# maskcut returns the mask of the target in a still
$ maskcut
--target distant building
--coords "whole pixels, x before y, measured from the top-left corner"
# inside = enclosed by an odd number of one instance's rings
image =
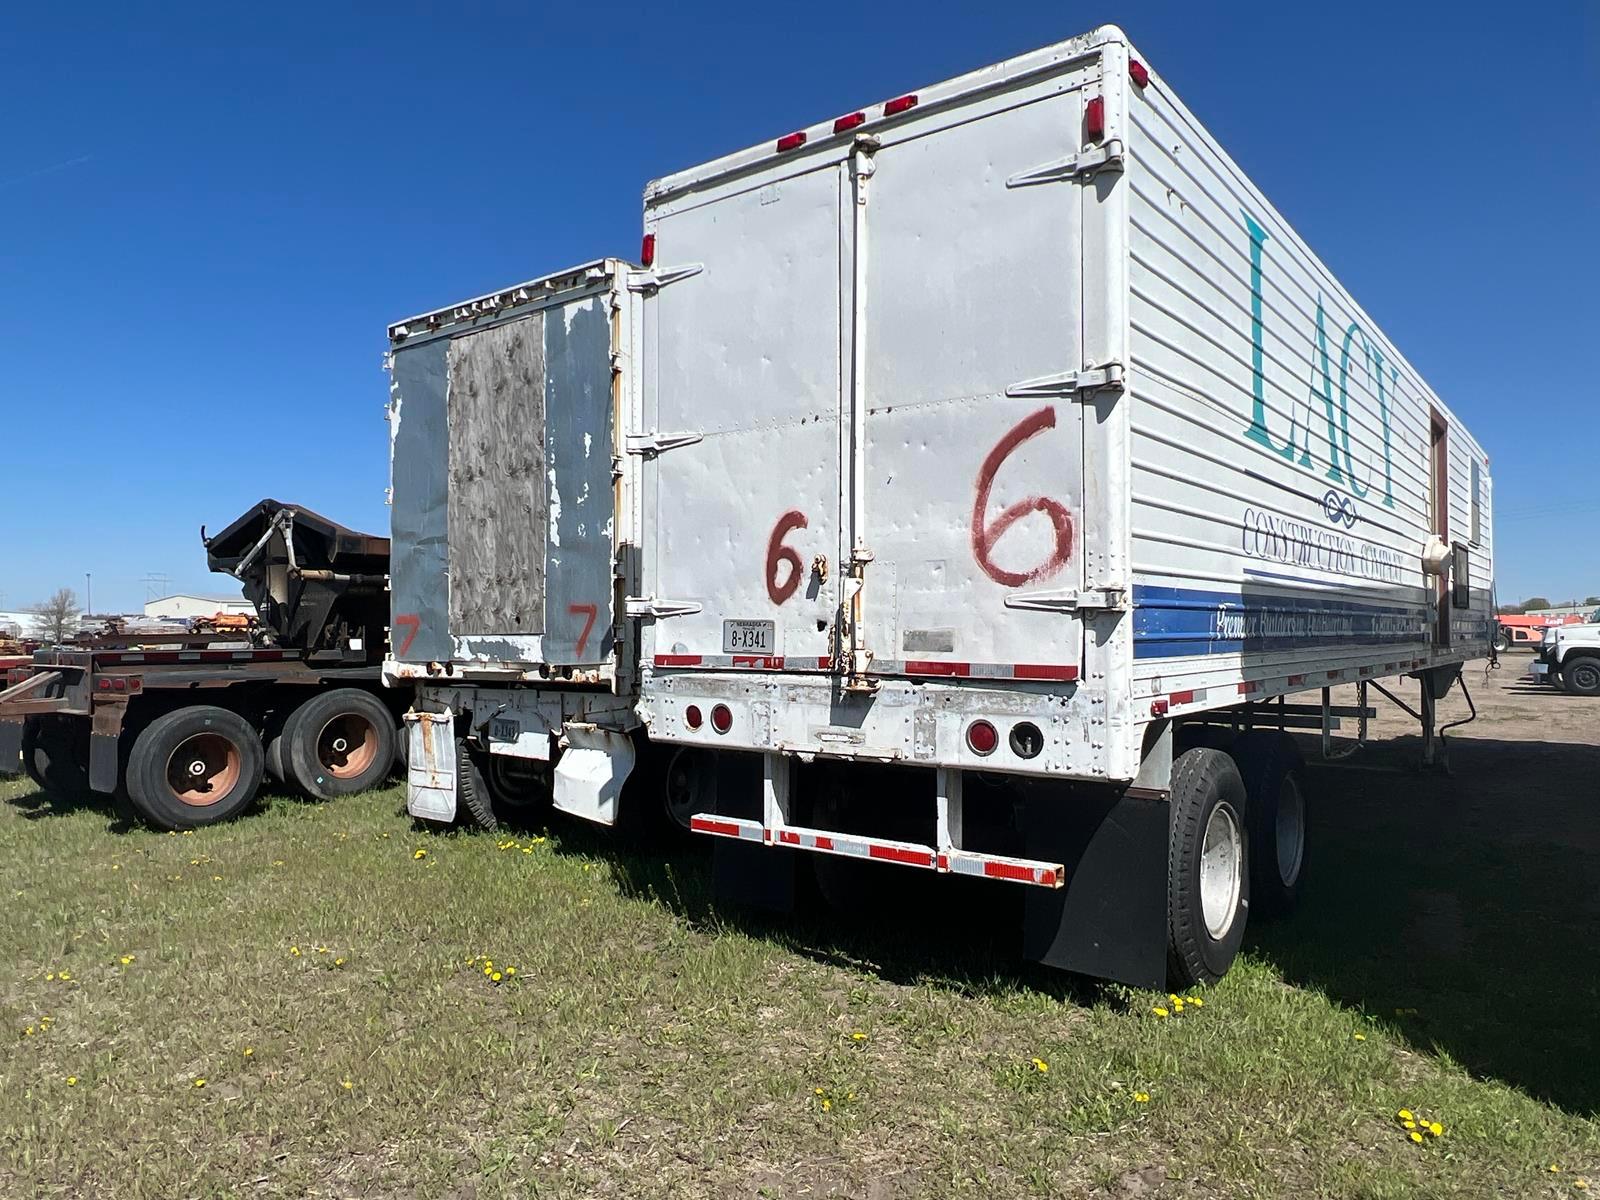
[[[31,632],[36,619],[32,612],[20,610],[0,610],[0,636],[19,638]]]
[[[1525,615],[1548,617],[1570,616],[1577,615],[1587,616],[1596,610],[1596,605],[1592,604],[1586,604],[1562,606],[1542,609],[1527,609]]]
[[[186,594],[175,594],[148,601],[144,604],[144,616],[149,617],[169,617],[188,618],[210,616],[218,613],[248,615],[253,615],[255,610],[252,604],[240,595],[226,596]]]

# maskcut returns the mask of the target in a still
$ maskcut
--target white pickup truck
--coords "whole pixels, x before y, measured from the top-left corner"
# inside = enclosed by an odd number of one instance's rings
[[[1600,610],[1596,610],[1589,622],[1583,624],[1547,627],[1532,671],[1535,676],[1562,687],[1573,695],[1600,696]]]

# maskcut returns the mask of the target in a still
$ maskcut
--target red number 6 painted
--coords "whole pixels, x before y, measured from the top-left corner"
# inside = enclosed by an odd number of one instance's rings
[[[782,544],[784,538],[794,530],[808,528],[808,520],[804,514],[792,509],[781,516],[774,528],[769,539],[766,563],[766,586],[770,598],[776,606],[783,604],[799,589],[804,569],[800,555],[792,548]],[[789,567],[786,578],[779,584],[778,569],[781,563]]]
[[[1071,556],[1073,547],[1073,524],[1070,512],[1059,501],[1044,497],[1027,497],[1008,506],[992,522],[984,524],[996,473],[1006,459],[1024,442],[1044,431],[1055,427],[1056,415],[1053,407],[1047,407],[1030,415],[1008,432],[986,457],[978,475],[976,497],[971,520],[971,541],[976,561],[989,577],[1002,585],[1014,587],[1052,575],[1063,567]],[[1054,527],[1054,545],[1050,555],[1042,564],[1027,572],[1009,571],[995,564],[991,556],[995,544],[1015,523],[1034,512],[1045,513]]]

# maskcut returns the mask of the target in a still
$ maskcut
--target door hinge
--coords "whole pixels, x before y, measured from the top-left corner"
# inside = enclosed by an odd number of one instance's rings
[[[1016,188],[1053,183],[1087,179],[1099,172],[1108,170],[1121,171],[1124,163],[1123,145],[1120,139],[1111,139],[1103,144],[1073,157],[1057,160],[1010,176],[1006,182],[1006,188]]]
[[[636,292],[654,292],[667,285],[700,274],[704,269],[704,264],[692,263],[681,266],[647,271],[629,273],[627,282],[628,290]]]
[[[1118,612],[1126,610],[1127,589],[1118,585],[1094,589],[1044,591],[1009,595],[1003,600],[1006,608],[1056,612],[1079,613],[1098,611]]]
[[[646,456],[655,456],[665,451],[695,444],[703,440],[702,432],[681,432],[628,435],[625,440],[627,453]]]
[[[1101,366],[1021,381],[1006,388],[1006,396],[1016,398],[1076,398],[1083,401],[1091,400],[1099,391],[1123,391],[1125,386],[1123,365],[1116,361]]]
[[[662,618],[700,613],[703,606],[700,602],[664,600],[651,597],[627,597],[624,603],[626,616],[635,617]]]

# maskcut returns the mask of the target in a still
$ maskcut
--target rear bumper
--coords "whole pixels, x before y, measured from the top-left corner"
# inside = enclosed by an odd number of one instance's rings
[[[963,681],[884,679],[870,695],[844,692],[834,676],[786,672],[654,671],[647,674],[641,711],[653,740],[730,751],[780,752],[800,757],[952,768],[1094,782],[1120,781],[1108,770],[1115,731],[1108,729],[1104,697],[1075,682],[1010,682],[1001,687],[977,679]],[[998,734],[998,743],[988,755],[975,752],[967,733],[976,721],[988,721]],[[1029,758],[1013,743],[1012,732],[1030,723],[1040,734],[1039,752]],[[717,732],[714,711],[725,706],[732,719],[725,732]]]

